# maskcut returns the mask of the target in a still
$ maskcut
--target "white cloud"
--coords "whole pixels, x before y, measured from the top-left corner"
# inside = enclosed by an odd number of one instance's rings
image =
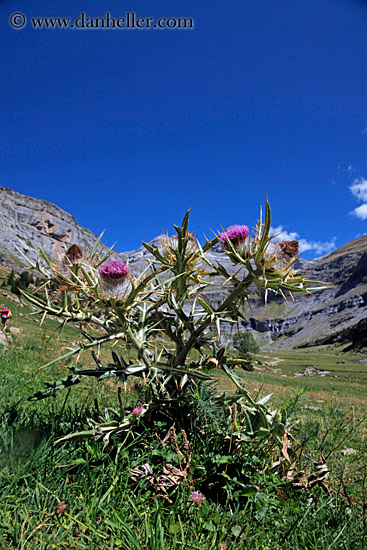
[[[284,230],[283,226],[278,226],[274,228],[272,227],[271,226],[270,233],[271,235],[275,235],[276,236],[274,240],[276,241],[287,240],[299,240],[300,235],[296,232],[294,232],[290,233],[285,230]]]
[[[350,213],[361,220],[367,220],[367,180],[363,177],[358,177],[353,180],[352,184],[349,188],[354,196],[358,201],[364,203],[357,207]]]
[[[277,235],[274,239],[275,241],[280,240],[297,240],[299,243],[299,252],[302,253],[308,251],[313,251],[317,255],[323,255],[328,253],[335,249],[336,236],[330,241],[309,241],[303,238],[300,238],[300,235],[296,232],[289,232],[284,229],[283,226],[278,226],[274,228],[271,228],[270,233],[272,235]]]
[[[357,199],[358,200],[365,203],[367,202],[367,179],[366,179],[362,177],[359,177],[354,179],[351,186],[350,185],[350,189],[352,193]]]
[[[357,217],[362,220],[366,220],[367,218],[367,204],[363,204],[358,207],[354,209],[351,213]]]
[[[299,247],[300,253],[302,252],[311,250],[315,252],[316,255],[322,255],[327,254],[331,252],[335,249],[336,245],[336,237],[332,237],[334,238],[330,241],[323,241],[325,242],[317,241],[308,241],[305,239],[299,239]]]

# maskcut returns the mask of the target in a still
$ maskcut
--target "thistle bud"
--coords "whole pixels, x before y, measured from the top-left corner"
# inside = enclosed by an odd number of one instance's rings
[[[123,298],[127,292],[129,285],[128,272],[129,274],[129,267],[124,263],[112,260],[101,265],[98,270],[104,295],[108,298]]]
[[[188,239],[190,241],[196,245],[196,239],[194,235],[191,231],[187,230],[186,232],[186,236]]]
[[[298,255],[299,247],[299,243],[294,240],[292,241],[279,241],[276,245],[277,249],[280,251],[276,254],[279,260],[283,260],[287,264],[295,257]]]
[[[75,263],[79,261],[83,256],[83,254],[81,250],[77,245],[73,244],[68,250],[65,255],[68,260],[72,263]]]
[[[286,272],[292,272],[292,266],[289,267],[290,262],[298,255],[298,241],[279,241],[274,243],[269,243],[261,258],[261,264],[264,269],[267,276],[270,277],[280,277],[284,276]]]
[[[59,265],[59,270],[64,274],[68,274],[73,265],[78,263],[82,259],[83,255],[82,251],[77,245],[73,244],[68,249],[60,260]]]
[[[63,277],[65,275],[70,278],[78,271],[78,262],[83,258],[83,252],[76,244],[72,244],[61,259],[58,265],[58,269],[61,274],[61,278],[56,274],[57,282],[61,284],[56,295],[58,301],[64,304],[67,302],[73,302],[76,295],[76,288]]]

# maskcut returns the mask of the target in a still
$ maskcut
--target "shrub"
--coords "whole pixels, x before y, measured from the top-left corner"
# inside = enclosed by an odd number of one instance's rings
[[[12,293],[19,295],[21,294],[21,291],[27,290],[34,281],[32,274],[28,271],[22,271],[20,275],[16,275],[14,269],[12,269],[7,280],[7,286],[9,286]]]
[[[250,332],[238,332],[232,337],[233,348],[237,351],[239,358],[245,359],[249,361],[253,359],[253,354],[259,353],[260,349],[259,346]]]

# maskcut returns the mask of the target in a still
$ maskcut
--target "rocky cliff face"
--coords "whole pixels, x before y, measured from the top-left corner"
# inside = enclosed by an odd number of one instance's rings
[[[251,297],[246,320],[241,322],[240,329],[252,331],[256,339],[273,348],[303,346],[346,340],[357,346],[366,339],[365,330],[367,315],[367,235],[348,243],[327,256],[313,261],[300,260],[297,265],[305,274],[307,278],[332,283],[329,289],[309,295],[299,295],[287,302],[277,296],[271,298],[267,304],[255,294]],[[2,239],[0,245],[0,264],[20,267],[23,263],[15,245],[32,258],[36,255],[30,245],[41,248],[55,257],[75,242],[84,249],[91,249],[97,237],[89,230],[79,226],[74,217],[51,203],[19,194],[10,189],[0,187],[0,228]],[[145,268],[150,255],[143,246],[136,250],[113,256],[129,263],[132,271],[137,274]],[[208,252],[212,262],[220,262],[230,273],[234,268],[219,244]],[[213,303],[219,301],[224,292],[222,284],[212,286],[206,297]],[[150,243],[155,246],[160,246],[165,236],[159,236]],[[221,327],[224,333],[229,333],[234,326],[230,325]]]
[[[30,244],[37,248],[41,248],[49,254],[55,256],[62,253],[69,246],[74,243],[78,243],[85,248],[90,248],[97,238],[91,231],[80,226],[72,216],[58,207],[48,202],[23,195],[16,192],[9,188],[0,187],[0,229],[1,233],[0,254],[0,264],[5,265],[21,265],[23,262],[16,246],[33,259],[37,254],[31,249]]]
[[[249,316],[249,320],[243,323],[243,329],[252,329],[256,335],[264,334],[273,348],[304,346],[334,342],[352,341],[356,343],[365,341],[366,337],[358,327],[366,326],[362,321],[367,319],[367,236],[353,240],[322,259],[304,264],[302,270],[308,279],[331,283],[328,289],[309,295],[305,294],[296,296],[294,300],[285,303],[276,298],[266,305],[254,302]]]

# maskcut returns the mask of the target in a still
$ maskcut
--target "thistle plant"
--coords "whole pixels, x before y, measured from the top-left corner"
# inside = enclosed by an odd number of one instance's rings
[[[251,235],[246,225],[232,226],[216,235],[202,246],[188,229],[189,211],[185,216],[180,226],[175,226],[176,234],[157,247],[142,243],[151,256],[143,273],[136,276],[125,263],[109,259],[110,253],[100,255],[100,238],[90,254],[83,253],[77,244],[71,247],[59,261],[39,250],[39,260],[33,262],[24,256],[31,269],[37,272],[43,282],[41,288],[32,293],[23,290],[24,297],[44,316],[48,315],[59,319],[62,325],[70,323],[79,327],[80,339],[78,344],[52,362],[61,361],[67,365],[70,374],[62,380],[48,384],[46,389],[31,396],[30,401],[54,396],[58,390],[78,385],[85,376],[95,377],[100,381],[114,376],[124,381],[129,377],[139,377],[145,389],[145,402],[124,415],[111,425],[93,426],[90,435],[104,435],[127,430],[134,420],[161,408],[166,402],[184,403],[192,388],[206,381],[214,381],[213,369],[222,369],[238,388],[235,396],[220,399],[223,406],[237,404],[235,431],[247,430],[247,434],[284,433],[284,418],[280,412],[266,408],[267,397],[258,402],[254,401],[235,372],[228,366],[224,348],[220,346],[220,329],[222,321],[235,323],[243,316],[251,285],[265,292],[265,300],[270,292],[284,295],[321,289],[321,284],[306,280],[294,267],[297,256],[297,246],[286,242],[274,244],[270,233],[270,208],[267,201],[264,220],[261,216]],[[210,259],[207,251],[219,243],[234,266],[233,273],[228,273],[223,265]],[[224,282],[225,294],[220,304],[212,305],[206,293],[218,277]],[[89,368],[78,368],[78,359],[82,353],[89,350],[95,365]],[[111,348],[111,363],[102,363],[100,352],[102,348]],[[135,360],[126,361],[123,351],[128,346],[135,351]]]

